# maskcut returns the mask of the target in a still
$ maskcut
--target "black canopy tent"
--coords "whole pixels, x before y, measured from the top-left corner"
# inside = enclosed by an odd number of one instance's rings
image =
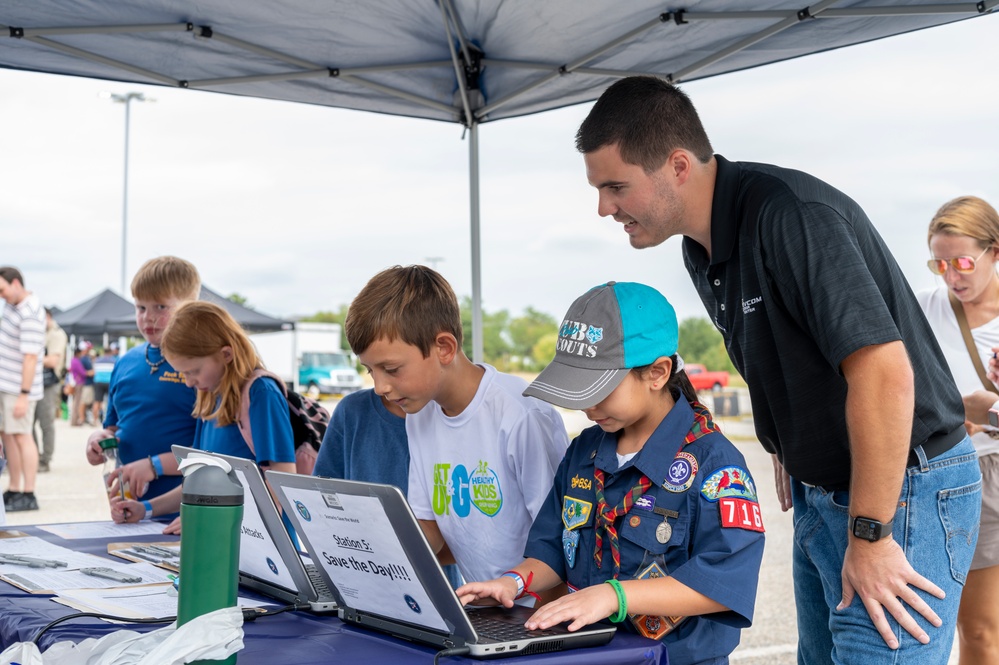
[[[55,314],[54,319],[69,334],[78,337],[94,337],[106,335],[110,337],[127,336],[136,336],[140,334],[136,326],[134,305],[110,289],[106,289],[91,298],[62,312]],[[249,308],[228,299],[202,285],[199,299],[217,304],[225,308],[247,332],[269,332],[291,327],[291,323]]]
[[[81,303],[62,311],[54,313],[53,318],[69,335],[80,337],[93,337],[105,335],[116,336],[125,333],[113,322],[130,317],[130,330],[135,331],[134,310],[133,304],[110,289],[106,289]]]
[[[155,3],[113,0],[37,0],[0,7],[0,62],[2,67],[262,97],[455,122],[469,128],[473,342],[475,359],[482,359],[481,272],[479,248],[478,124],[594,100],[616,78],[636,73],[656,74],[677,82],[704,78],[991,13],[999,0],[930,3],[917,0],[822,0],[807,6],[785,0],[692,0],[679,6],[646,0],[613,3],[608,0],[409,0],[255,2],[244,0],[160,0]]]

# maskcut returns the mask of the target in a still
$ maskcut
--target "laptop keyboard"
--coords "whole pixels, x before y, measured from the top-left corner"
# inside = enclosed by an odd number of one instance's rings
[[[305,568],[308,575],[319,600],[325,602],[332,601],[334,597],[325,580],[319,572],[317,568],[314,564],[306,564]]]
[[[484,616],[477,612],[473,611],[467,613],[478,635],[483,638],[499,641],[510,641],[514,640],[561,635],[564,631],[544,630],[528,630],[519,620],[512,622],[488,616]]]

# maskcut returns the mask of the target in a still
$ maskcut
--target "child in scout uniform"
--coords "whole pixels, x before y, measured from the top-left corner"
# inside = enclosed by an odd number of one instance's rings
[[[569,621],[571,630],[608,618],[648,637],[666,641],[671,665],[726,662],[739,641],[740,629],[751,624],[764,545],[764,531],[755,486],[742,455],[718,430],[687,379],[677,352],[678,328],[673,306],[656,290],[638,283],[609,283],[592,289],[574,302],[560,327],[555,359],[524,392],[559,406],[580,409],[595,423],[572,442],[555,475],[553,487],[530,532],[523,563],[493,581],[468,583],[456,591],[463,604],[489,599],[509,607],[520,595],[531,595],[565,581],[571,593],[541,607],[526,624],[534,630]]]

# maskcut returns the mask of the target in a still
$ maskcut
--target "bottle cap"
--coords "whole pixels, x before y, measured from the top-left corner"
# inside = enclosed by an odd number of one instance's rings
[[[242,506],[244,502],[244,490],[231,466],[223,459],[192,453],[178,465],[184,477],[182,484],[182,503],[190,505],[229,506]]]
[[[107,450],[111,448],[118,448],[118,441],[116,437],[110,437],[102,440],[99,443],[101,450]]]

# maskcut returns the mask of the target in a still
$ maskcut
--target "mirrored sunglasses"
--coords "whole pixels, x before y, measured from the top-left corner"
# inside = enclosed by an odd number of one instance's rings
[[[927,265],[930,271],[938,275],[943,275],[946,271],[949,264],[956,272],[963,274],[968,274],[973,273],[976,269],[977,262],[987,252],[992,248],[987,246],[978,257],[960,256],[949,259],[942,259],[934,258],[927,261]]]

